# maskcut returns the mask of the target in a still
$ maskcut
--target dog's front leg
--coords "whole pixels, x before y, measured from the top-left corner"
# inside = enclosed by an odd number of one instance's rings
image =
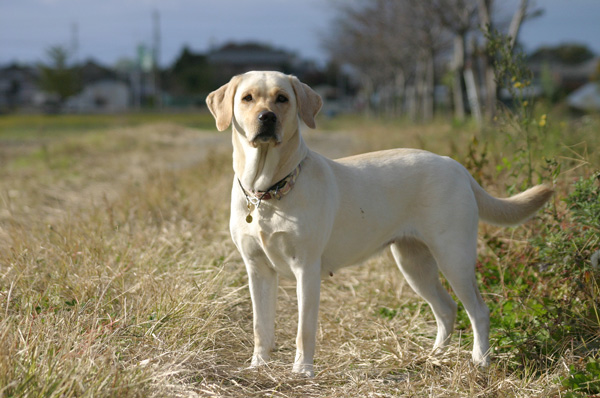
[[[274,327],[277,295],[278,275],[272,268],[267,265],[266,259],[262,261],[245,260],[248,276],[253,309],[254,350],[251,365],[251,367],[255,367],[265,364],[269,360],[271,351],[274,347]]]
[[[310,377],[314,377],[313,361],[315,350],[317,325],[320,295],[320,262],[308,267],[299,267],[293,270],[297,281],[297,293],[299,316],[297,337],[296,342],[297,348],[295,362],[293,368],[293,372],[302,374]]]

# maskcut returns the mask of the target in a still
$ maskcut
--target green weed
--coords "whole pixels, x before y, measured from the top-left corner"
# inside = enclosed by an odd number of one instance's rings
[[[516,247],[488,236],[484,237],[495,255],[481,258],[477,268],[480,281],[490,298],[492,339],[497,353],[516,357],[515,368],[529,368],[542,369],[560,361],[568,350],[572,355],[583,359],[597,352],[600,347],[600,271],[591,265],[591,256],[600,249],[600,190],[596,176],[577,179],[572,191],[564,200],[566,208],[557,212],[548,209],[538,230],[528,241],[530,245]],[[503,266],[503,258],[510,259],[511,265]],[[570,381],[562,384],[575,388]],[[576,380],[575,375],[567,380]]]
[[[569,366],[569,375],[559,379],[562,385],[570,391],[563,396],[571,398],[595,396],[595,395],[600,394],[600,362],[594,358],[589,358],[584,361],[585,366],[577,366],[573,364]]]

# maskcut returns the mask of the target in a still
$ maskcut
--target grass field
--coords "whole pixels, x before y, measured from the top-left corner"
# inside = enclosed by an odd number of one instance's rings
[[[387,252],[323,281],[314,380],[291,375],[297,315],[294,282],[281,281],[276,324],[277,348],[267,368],[247,370],[252,352],[252,314],[245,269],[227,231],[232,175],[229,134],[217,133],[208,114],[180,115],[67,116],[0,116],[0,397],[167,397],[202,396],[245,397],[405,397],[440,396],[520,397],[585,396],[600,394],[600,271],[591,264],[600,246],[600,189],[594,177],[600,168],[600,123],[593,117],[551,124],[544,137],[539,137],[533,153],[536,179],[555,183],[557,191],[552,204],[526,225],[506,230],[481,225],[477,268],[482,293],[492,312],[492,365],[483,371],[470,365],[471,327],[462,308],[450,350],[436,358],[429,355],[435,336],[435,324],[429,308],[408,287]],[[498,196],[521,188],[524,144],[518,137],[438,122],[425,126],[348,117],[338,120],[321,120],[324,130],[306,133],[310,146],[325,154],[337,156],[397,146],[420,147],[453,157],[465,164],[483,185]]]

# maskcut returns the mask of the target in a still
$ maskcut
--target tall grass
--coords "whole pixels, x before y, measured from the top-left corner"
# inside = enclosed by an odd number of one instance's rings
[[[316,360],[317,377],[309,380],[291,375],[297,315],[294,283],[283,280],[280,287],[276,331],[278,347],[269,366],[256,370],[247,369],[252,351],[251,307],[244,267],[228,233],[228,206],[232,177],[228,135],[205,134],[174,124],[164,124],[102,129],[90,134],[61,136],[51,143],[39,142],[15,154],[6,150],[0,173],[0,396],[19,397],[116,396],[122,397],[207,396],[253,397],[474,396],[558,396],[564,392],[576,393],[593,381],[598,340],[592,311],[596,302],[598,273],[590,267],[589,255],[597,246],[589,227],[581,224],[570,203],[561,201],[571,192],[573,175],[591,177],[596,157],[583,154],[587,165],[570,172],[566,165],[558,177],[556,205],[525,227],[508,231],[482,226],[478,267],[484,297],[492,309],[493,364],[485,371],[469,365],[470,327],[463,312],[459,316],[458,331],[448,352],[432,358],[429,354],[435,335],[435,324],[429,308],[410,290],[386,252],[360,266],[344,270],[323,282]],[[307,132],[308,144],[325,153],[333,146],[349,153],[395,146],[420,146],[468,162],[484,183],[502,193],[512,177],[494,166],[502,159],[499,148],[471,142],[472,133],[440,123],[424,126],[351,120],[332,123],[346,134]],[[570,249],[571,237],[556,253],[547,251],[546,240],[558,231],[586,232],[592,237]],[[581,254],[566,269],[564,252]],[[592,198],[595,187],[591,181],[588,190],[575,196]],[[569,311],[565,317],[551,317],[558,308]],[[537,298],[549,299],[548,308],[538,306]],[[592,141],[582,126],[576,133]],[[560,337],[561,325],[570,328]],[[578,284],[587,283],[585,292]]]

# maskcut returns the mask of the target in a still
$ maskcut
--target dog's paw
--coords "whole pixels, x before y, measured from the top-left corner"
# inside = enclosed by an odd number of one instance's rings
[[[306,377],[310,377],[310,378],[314,377],[314,368],[312,364],[294,364],[292,371],[293,373],[301,375]]]
[[[473,357],[472,359],[472,363],[477,367],[483,369],[485,369],[489,367],[491,361],[490,360],[489,356],[485,355],[487,356],[476,357],[478,358]]]
[[[268,359],[261,356],[256,355],[254,356],[253,357],[251,363],[250,368],[255,368],[266,365],[268,361]]]

